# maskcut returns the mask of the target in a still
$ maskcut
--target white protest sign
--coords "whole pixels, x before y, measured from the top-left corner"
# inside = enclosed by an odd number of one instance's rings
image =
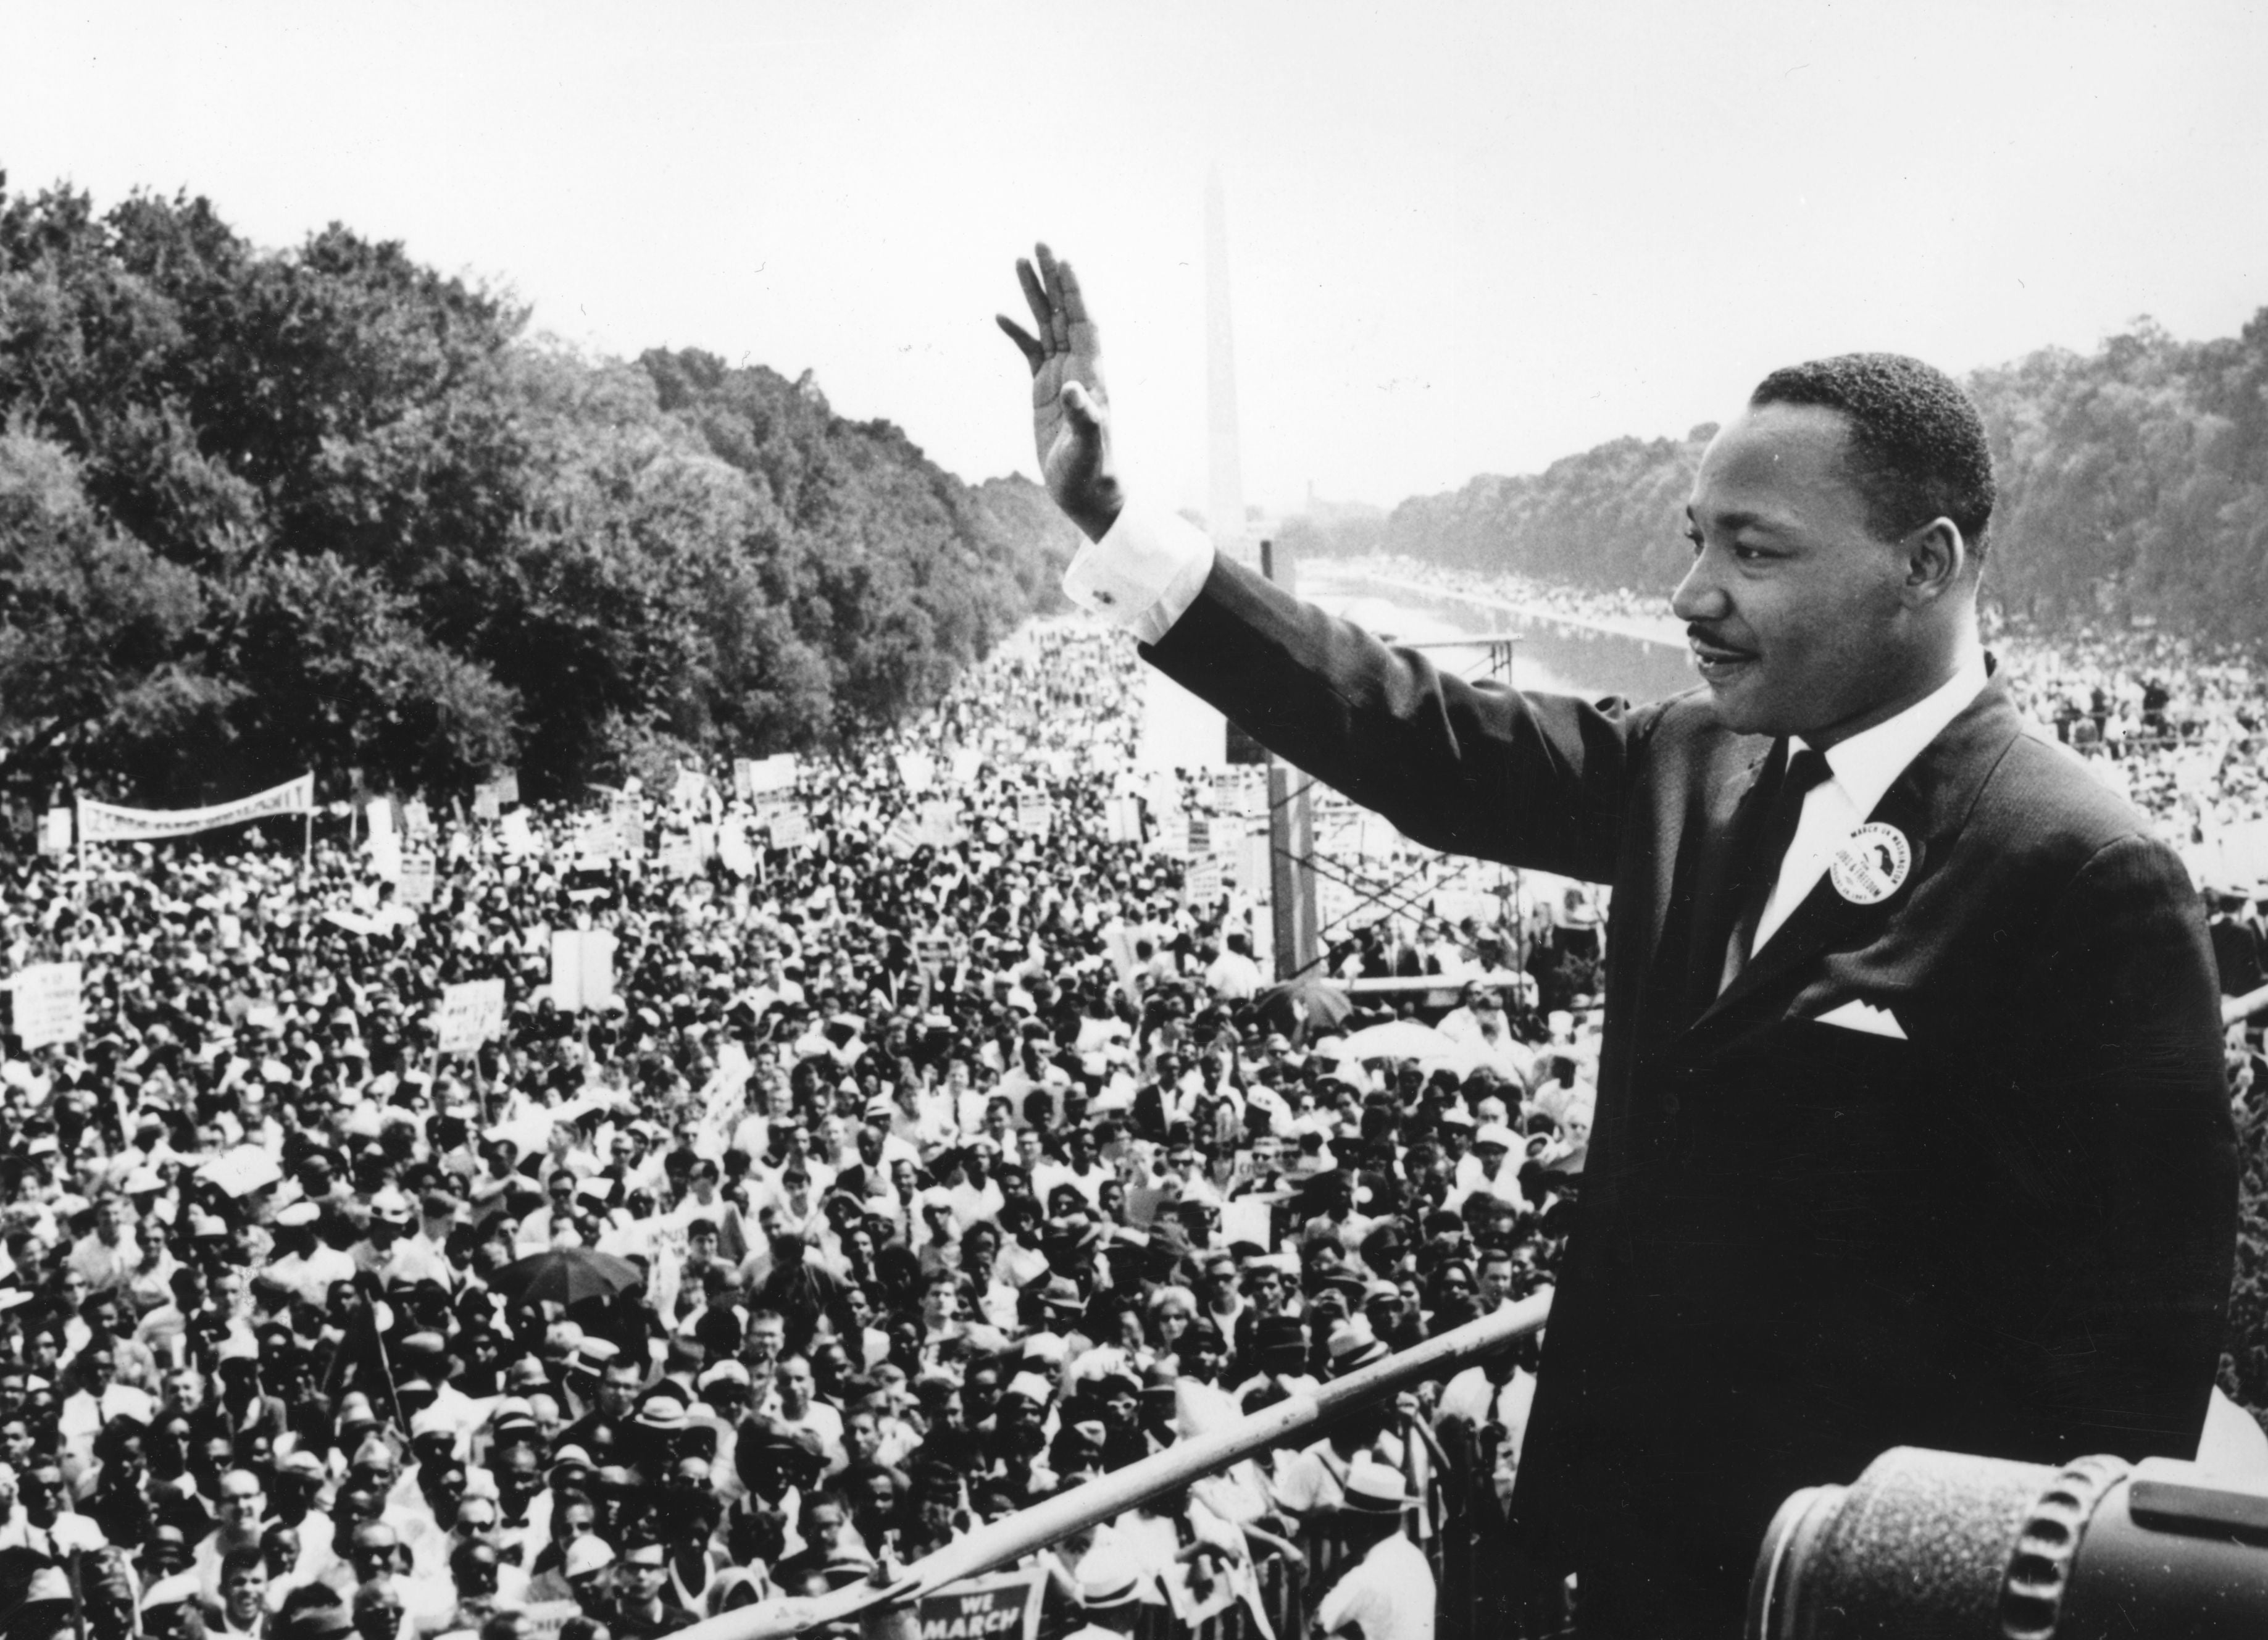
[[[1019,800],[1015,814],[1016,829],[1035,838],[1045,838],[1052,826],[1052,809],[1043,797],[1026,796]]]
[[[529,824],[526,809],[516,809],[502,816],[500,826],[500,837],[507,852],[515,858],[523,858],[536,852],[537,844]]]
[[[1108,799],[1105,805],[1106,840],[1111,843],[1138,843],[1142,837],[1139,800],[1130,795]]]
[[[437,881],[437,869],[434,853],[429,846],[411,845],[402,849],[400,863],[400,874],[397,883],[397,899],[401,905],[422,907],[431,905],[435,898]]]
[[[959,804],[951,799],[932,799],[919,806],[919,824],[923,841],[939,849],[950,848],[960,843],[965,837]]]
[[[1184,903],[1192,907],[1209,906],[1219,902],[1224,895],[1223,875],[1220,863],[1217,859],[1208,857],[1191,865],[1184,879]]]
[[[811,839],[811,827],[808,818],[799,810],[784,810],[773,815],[770,826],[770,846],[783,849],[799,849],[808,846]]]
[[[698,846],[696,839],[689,834],[673,832],[662,840],[658,850],[658,862],[666,875],[679,878],[689,878],[698,872],[700,862]]]
[[[19,971],[13,984],[13,1030],[26,1050],[77,1039],[85,1033],[85,1014],[81,987],[82,970],[78,963],[54,963],[31,965]]]
[[[722,866],[736,875],[745,877],[755,875],[756,868],[755,857],[744,829],[737,824],[730,824],[722,829],[718,836],[718,853]]]
[[[556,1640],[566,1622],[584,1614],[581,1606],[572,1599],[527,1603],[516,1611],[517,1629],[523,1640]]]
[[[395,831],[393,802],[390,797],[378,796],[369,800],[364,807],[364,816],[370,837],[373,841],[379,837],[394,835]]]
[[[499,802],[516,804],[521,801],[519,784],[516,770],[508,769],[497,775],[491,782]]]
[[[936,770],[935,759],[926,752],[912,750],[897,753],[895,757],[896,766],[902,781],[909,792],[917,794],[928,790],[933,782]]]
[[[696,769],[680,767],[671,794],[673,802],[683,806],[688,806],[699,801],[706,791],[708,783],[705,776]]]
[[[441,1053],[468,1053],[501,1034],[504,1019],[504,989],[501,979],[453,984],[446,986],[434,1020]]]
[[[403,831],[411,838],[430,838],[435,831],[429,804],[422,798],[411,798],[402,805]]]
[[[976,778],[983,765],[983,753],[976,748],[961,748],[954,750],[950,758],[950,779],[956,787],[969,786]]]
[[[72,846],[72,812],[69,808],[58,807],[48,809],[42,818],[39,833],[39,852],[43,854],[55,855],[69,854]]]
[[[593,1010],[604,1008],[614,999],[615,936],[608,931],[557,930],[551,936],[552,989],[556,1006],[565,1011]]]
[[[792,789],[797,782],[799,771],[796,755],[784,753],[756,760],[743,760],[736,765],[736,780],[740,779],[741,763],[745,763],[747,772],[740,795],[752,798],[770,793]]]
[[[483,783],[475,788],[472,808],[473,816],[477,819],[496,820],[501,814],[501,805],[496,787],[490,783]]]

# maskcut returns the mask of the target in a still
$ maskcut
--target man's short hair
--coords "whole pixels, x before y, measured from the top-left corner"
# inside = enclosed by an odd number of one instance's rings
[[[1851,353],[1785,367],[1768,374],[1750,395],[1751,409],[1774,403],[1821,406],[1842,412],[1850,422],[1852,479],[1867,500],[1870,527],[1883,539],[1895,539],[1942,515],[1957,525],[1972,554],[1982,556],[1996,493],[1988,441],[1979,411],[1967,393],[1947,374],[1916,358],[1889,353]]]

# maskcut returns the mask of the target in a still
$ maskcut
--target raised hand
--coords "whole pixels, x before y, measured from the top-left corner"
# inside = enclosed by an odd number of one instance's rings
[[[1046,486],[1057,504],[1092,539],[1101,539],[1124,506],[1111,460],[1107,399],[1101,370],[1099,339],[1071,268],[1042,243],[1035,247],[1036,271],[1033,262],[1018,259],[1017,274],[1035,322],[1036,336],[1003,314],[996,321],[1025,357],[1033,373],[1033,415],[1036,451]]]

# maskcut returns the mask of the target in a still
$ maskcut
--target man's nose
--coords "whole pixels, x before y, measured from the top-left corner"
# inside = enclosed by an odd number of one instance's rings
[[[1677,619],[1689,624],[1721,619],[1730,609],[1730,602],[1718,576],[1715,560],[1711,553],[1705,550],[1695,554],[1688,571],[1671,596],[1671,609]]]

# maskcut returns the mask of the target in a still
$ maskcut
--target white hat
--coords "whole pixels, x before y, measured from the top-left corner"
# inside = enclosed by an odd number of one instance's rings
[[[1373,1514],[1397,1514],[1410,1503],[1401,1473],[1373,1459],[1365,1456],[1357,1458],[1350,1468],[1344,1486],[1344,1507],[1351,1511]]]

